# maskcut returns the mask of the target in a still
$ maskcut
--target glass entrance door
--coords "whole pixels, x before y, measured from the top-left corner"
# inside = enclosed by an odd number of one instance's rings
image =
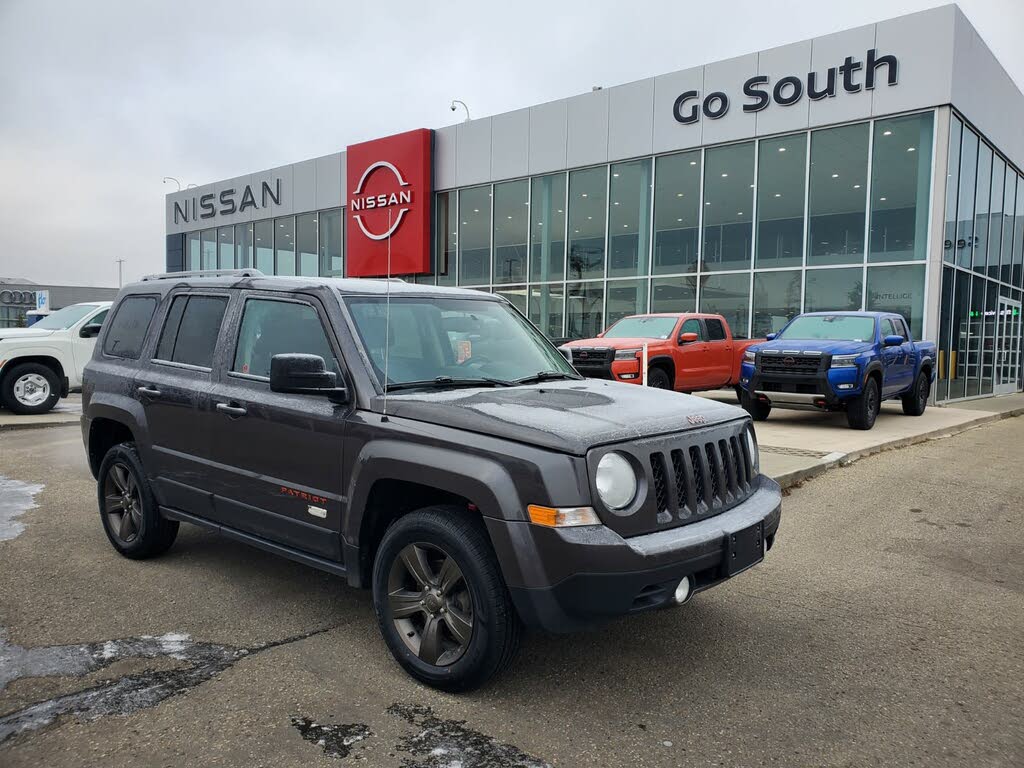
[[[994,390],[995,394],[1010,393],[1017,391],[1021,359],[1021,332],[1022,328],[1021,303],[1004,297],[999,297],[997,320],[997,332],[995,350],[995,375]]]

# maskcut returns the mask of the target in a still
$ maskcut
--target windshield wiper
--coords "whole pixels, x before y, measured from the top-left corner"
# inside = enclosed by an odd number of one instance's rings
[[[533,375],[514,380],[514,384],[522,384],[535,383],[552,380],[561,379],[577,379],[582,377],[575,376],[559,371],[548,370],[546,371],[541,371]]]
[[[443,375],[430,380],[403,382],[388,385],[385,390],[389,392],[407,389],[418,388],[446,388],[469,387],[506,387],[513,386],[513,382],[506,381],[501,379],[483,377],[479,378],[457,378]]]

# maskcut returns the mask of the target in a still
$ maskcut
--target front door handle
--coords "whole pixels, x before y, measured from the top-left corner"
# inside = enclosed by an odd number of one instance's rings
[[[246,415],[247,411],[246,408],[235,402],[230,403],[216,403],[216,410],[223,413],[224,413],[233,418],[237,418]]]
[[[148,397],[153,398],[159,397],[161,394],[160,390],[143,385],[137,388],[137,392],[141,395]]]

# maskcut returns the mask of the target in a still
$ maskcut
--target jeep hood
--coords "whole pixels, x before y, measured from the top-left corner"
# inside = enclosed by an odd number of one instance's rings
[[[783,339],[757,343],[752,349],[761,351],[770,350],[792,353],[797,352],[820,352],[826,354],[851,354],[860,353],[872,349],[873,345],[872,341],[830,340],[813,339],[815,340]]]
[[[592,379],[548,381],[542,384],[504,388],[482,388],[413,392],[389,395],[388,415],[425,422],[579,455],[596,446],[692,429],[694,424],[690,417],[699,423],[716,424],[747,417],[740,408],[704,398],[629,384]],[[382,399],[377,397],[373,409],[379,413]]]
[[[16,328],[0,329],[0,341],[43,338],[51,336],[55,331],[43,329],[30,328]]]

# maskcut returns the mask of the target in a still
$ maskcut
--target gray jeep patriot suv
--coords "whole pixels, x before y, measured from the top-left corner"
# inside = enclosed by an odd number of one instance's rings
[[[121,290],[84,376],[82,429],[105,532],[116,551],[129,558],[149,558],[170,548],[182,520],[346,578],[352,587],[370,587],[381,633],[395,658],[413,677],[444,690],[465,690],[479,685],[510,663],[524,626],[565,632],[621,615],[673,605],[760,562],[774,541],[780,518],[781,489],[758,471],[758,450],[750,417],[737,407],[676,393],[581,377],[547,339],[504,299],[476,291],[412,285],[400,281],[267,277],[254,270],[155,276]]]

